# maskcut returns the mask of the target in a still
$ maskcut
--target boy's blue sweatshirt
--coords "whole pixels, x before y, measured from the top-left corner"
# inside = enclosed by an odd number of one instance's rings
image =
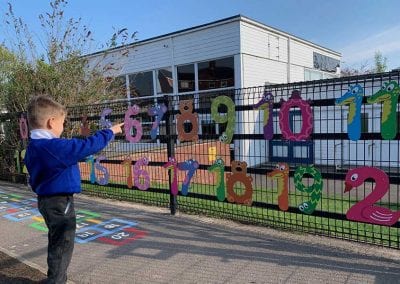
[[[81,192],[81,184],[80,173],[78,165],[78,161],[82,160],[89,155],[94,154],[106,147],[108,143],[113,137],[113,132],[109,129],[105,129],[97,132],[92,136],[85,139],[65,139],[61,138],[45,139],[31,139],[28,145],[24,161],[30,176],[29,181],[33,191],[42,196],[69,194],[77,193]]]

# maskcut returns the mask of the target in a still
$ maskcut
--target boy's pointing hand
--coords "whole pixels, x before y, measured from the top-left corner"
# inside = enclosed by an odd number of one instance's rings
[[[121,123],[114,125],[110,128],[113,132],[115,134],[122,133],[123,131],[122,126],[123,128],[124,123]]]

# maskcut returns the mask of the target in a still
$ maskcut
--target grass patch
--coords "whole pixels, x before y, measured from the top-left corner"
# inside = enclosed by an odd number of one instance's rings
[[[181,195],[177,197],[179,210],[191,214],[202,214],[213,217],[228,219],[287,230],[310,233],[345,239],[396,248],[400,248],[400,228],[390,227],[329,218],[304,214],[300,212],[285,212],[278,210],[235,204],[227,202],[219,202],[216,198],[216,185],[192,184],[189,192],[208,195],[211,199],[203,199]],[[91,184],[83,184],[84,193],[106,198],[131,201],[162,207],[168,207],[170,198],[167,184],[158,182],[152,182],[151,187],[165,192],[142,191],[135,188],[130,190],[123,184],[119,187],[102,186]],[[324,212],[336,213],[344,215],[351,206],[355,204],[358,200],[350,199],[345,199],[340,196],[333,195],[328,198],[323,196],[319,202],[316,210]],[[253,192],[253,201],[261,202],[269,204],[277,204],[277,191],[263,188],[255,188]],[[303,202],[309,200],[308,193],[296,192],[289,195],[289,205],[295,208]],[[234,190],[239,194],[244,192],[244,187],[239,186]],[[379,204],[379,206],[389,207],[389,204]],[[396,206],[391,206],[394,211]]]

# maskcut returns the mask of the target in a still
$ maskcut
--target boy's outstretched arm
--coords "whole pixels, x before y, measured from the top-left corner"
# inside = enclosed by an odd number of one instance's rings
[[[108,129],[98,130],[95,134],[84,139],[78,139],[74,138],[70,139],[57,139],[57,144],[47,149],[47,152],[57,160],[62,161],[62,164],[68,165],[72,165],[83,159],[88,156],[96,153],[106,147],[115,134],[122,133],[124,123],[120,123],[115,125],[114,125]]]

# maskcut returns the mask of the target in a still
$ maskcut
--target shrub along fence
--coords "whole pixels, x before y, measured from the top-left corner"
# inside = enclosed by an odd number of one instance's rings
[[[125,120],[125,133],[116,136],[109,146],[100,153],[80,162],[84,193],[104,197],[169,207],[173,215],[176,209],[195,214],[204,214],[288,230],[305,232],[400,249],[400,193],[399,184],[400,170],[398,97],[400,93],[398,72],[353,77],[267,86],[263,87],[185,94],[177,96],[142,97],[124,101],[93,105],[70,107],[64,136],[83,138],[96,130]],[[25,181],[26,171],[23,164],[24,150],[28,142],[25,114],[2,114],[0,119],[2,132],[1,163],[1,178],[16,181]]]

